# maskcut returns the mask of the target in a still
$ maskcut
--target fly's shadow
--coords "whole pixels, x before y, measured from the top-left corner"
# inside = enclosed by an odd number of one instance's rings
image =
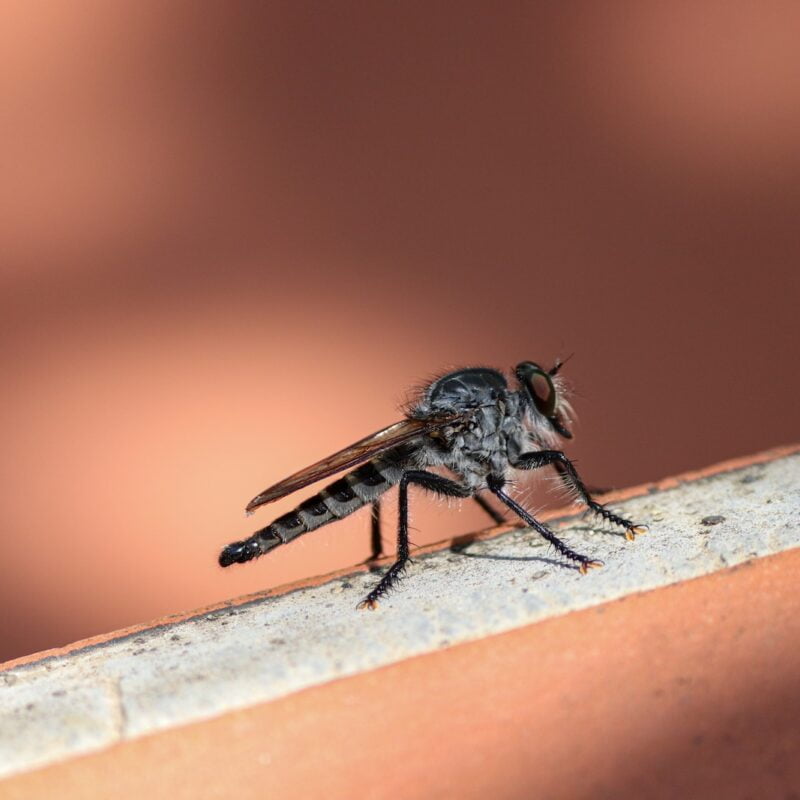
[[[580,566],[545,556],[517,556],[472,552],[467,549],[477,541],[481,541],[476,534],[466,534],[466,535],[455,538],[448,549],[452,553],[468,558],[480,559],[494,561],[535,562],[551,566],[579,571]]]
[[[580,571],[580,565],[563,560],[544,556],[537,556],[507,555],[472,552],[468,550],[471,545],[482,540],[479,533],[471,533],[462,535],[453,539],[448,549],[452,553],[471,558],[496,561],[537,562],[564,569]],[[584,524],[580,525],[570,526],[569,531],[597,534],[624,538],[626,534],[607,528],[603,528],[595,525]]]

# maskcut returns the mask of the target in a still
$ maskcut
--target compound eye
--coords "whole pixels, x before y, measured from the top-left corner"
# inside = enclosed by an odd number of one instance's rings
[[[543,415],[548,418],[553,417],[555,412],[557,398],[555,389],[550,375],[543,371],[537,370],[530,375],[529,380],[529,384],[536,408]]]
[[[552,421],[557,415],[558,398],[551,374],[533,362],[523,362],[516,367],[516,375],[521,384],[526,388],[538,412]]]

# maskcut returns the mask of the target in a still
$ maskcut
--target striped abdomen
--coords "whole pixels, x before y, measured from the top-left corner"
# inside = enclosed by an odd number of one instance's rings
[[[268,552],[278,546],[289,542],[303,534],[316,529],[332,521],[343,518],[375,500],[393,486],[400,482],[407,453],[401,448],[396,448],[367,462],[334,482],[303,502],[293,510],[280,517],[245,540],[231,543],[224,548],[219,558],[220,565],[225,567],[235,563],[243,563]]]

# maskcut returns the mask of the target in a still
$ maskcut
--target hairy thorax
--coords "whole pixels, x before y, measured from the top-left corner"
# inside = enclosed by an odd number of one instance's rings
[[[479,367],[449,374],[431,384],[420,401],[410,409],[410,416],[421,418],[439,414],[470,412],[466,419],[451,427],[444,428],[434,436],[428,436],[415,455],[416,465],[421,468],[443,466],[455,473],[470,488],[484,488],[488,474],[505,475],[511,470],[511,462],[524,448],[528,435],[522,421],[519,393],[509,391],[504,375],[494,370]]]

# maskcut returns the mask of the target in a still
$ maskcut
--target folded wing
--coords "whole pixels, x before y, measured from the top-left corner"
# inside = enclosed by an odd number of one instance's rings
[[[317,481],[362,463],[387,450],[426,434],[433,433],[459,420],[461,415],[443,415],[428,419],[418,419],[408,418],[390,425],[319,461],[297,472],[263,491],[248,503],[246,510],[251,512],[263,505],[274,501]]]

